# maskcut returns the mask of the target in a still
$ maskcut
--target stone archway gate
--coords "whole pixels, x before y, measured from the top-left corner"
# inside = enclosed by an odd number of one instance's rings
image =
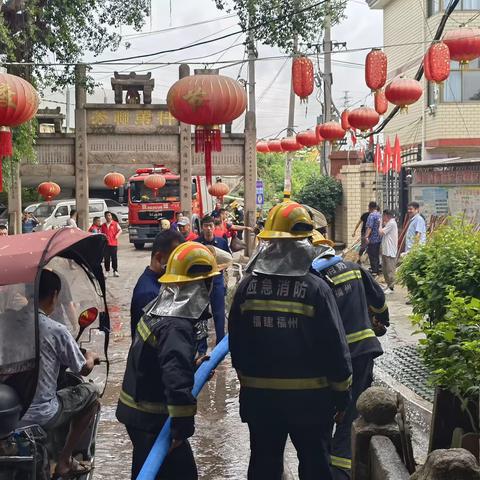
[[[79,228],[87,229],[89,188],[101,188],[105,174],[113,170],[121,172],[128,178],[138,168],[162,164],[181,175],[181,203],[183,212],[191,214],[191,176],[205,175],[203,155],[194,153],[194,142],[190,125],[179,123],[169,114],[166,104],[87,104],[85,89],[76,87],[75,134],[54,133],[50,134],[39,134],[37,141],[37,164],[22,164],[11,193],[11,205],[10,210],[18,229],[21,216],[20,186],[35,186],[48,179],[55,181],[65,188],[75,188]],[[253,113],[247,111],[244,134],[222,134],[222,152],[213,153],[213,175],[237,175],[245,177],[245,216],[247,225],[253,226],[255,222],[256,178],[256,135]],[[82,79],[85,74],[85,65],[78,65],[77,76]],[[188,75],[188,66],[182,64],[180,71],[182,76]]]

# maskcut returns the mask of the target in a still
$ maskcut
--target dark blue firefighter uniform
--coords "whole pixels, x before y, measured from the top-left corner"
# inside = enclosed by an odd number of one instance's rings
[[[147,266],[145,270],[139,278],[134,288],[132,298],[130,310],[131,316],[131,330],[132,342],[134,338],[137,326],[144,312],[143,311],[144,307],[148,305],[151,301],[158,297],[160,286],[159,279],[161,275],[153,271]]]
[[[214,277],[212,289],[210,296],[210,303],[215,326],[216,340],[216,345],[222,340],[225,335],[225,286],[223,272],[222,274]],[[224,238],[216,237],[211,241],[207,241],[202,234],[201,236],[194,240],[204,245],[217,247],[231,254],[227,241]],[[198,351],[199,355],[205,354],[207,349],[206,339],[199,345]]]
[[[173,439],[183,441],[179,447],[171,451],[164,462],[157,478],[164,480],[197,480],[198,476],[194,458],[188,439],[194,432],[194,416],[196,412],[196,401],[191,392],[194,382],[194,357],[196,344],[195,333],[195,320],[177,317],[153,317],[143,316],[137,326],[137,331],[129,351],[125,373],[116,412],[117,419],[125,425],[133,446],[132,471],[132,480],[137,477],[158,435],[169,416],[172,420],[171,433]]]
[[[368,271],[351,262],[341,261],[316,273],[327,282],[332,289],[339,309],[352,359],[353,378],[352,387],[352,400],[348,408],[343,422],[337,426],[332,444],[331,461],[333,475],[335,480],[349,479],[351,467],[351,425],[358,415],[356,408],[356,402],[361,393],[371,386],[373,379],[374,358],[384,353],[372,327],[370,316],[371,314],[385,326],[389,326],[389,313],[386,305],[384,292]]]
[[[232,362],[240,381],[240,414],[242,421],[248,423],[250,434],[251,455],[248,476],[248,480],[280,480],[283,472],[283,457],[286,439],[290,436],[299,457],[299,479],[304,480],[330,480],[329,451],[335,411],[345,411],[350,399],[351,365],[347,342],[337,306],[331,290],[325,282],[311,272],[299,277],[247,274],[238,286],[229,316],[229,339]]]

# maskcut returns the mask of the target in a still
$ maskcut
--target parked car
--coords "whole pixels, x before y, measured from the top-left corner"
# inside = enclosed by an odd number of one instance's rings
[[[73,199],[65,199],[61,200],[55,200],[48,202],[41,202],[32,214],[41,222],[35,229],[35,231],[41,231],[59,228],[66,226],[71,210],[76,208],[76,201]],[[94,217],[98,216],[103,218],[106,211],[110,211],[104,199],[89,199],[89,222],[91,223]],[[113,219],[117,221],[119,220],[116,214],[112,212]]]
[[[108,209],[112,214],[112,215],[116,216],[120,225],[124,226],[128,225],[128,206],[123,205],[116,201],[112,199],[105,199],[106,204]]]
[[[6,207],[4,210],[0,212],[0,225],[4,225],[8,227],[9,216],[8,215],[8,210]]]
[[[24,208],[24,212],[29,213],[33,213],[40,204],[41,203],[33,203]]]

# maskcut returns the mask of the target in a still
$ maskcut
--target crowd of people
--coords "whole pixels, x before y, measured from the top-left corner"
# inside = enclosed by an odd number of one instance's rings
[[[368,204],[368,211],[362,214],[351,237],[356,237],[359,227],[361,231],[357,262],[361,264],[365,252],[367,253],[370,265],[370,271],[375,278],[382,272],[386,285],[384,291],[387,295],[393,293],[395,284],[395,273],[398,260],[399,244],[398,225],[393,211],[388,209],[383,210],[383,214],[380,213],[380,207],[373,201]],[[415,243],[423,244],[426,240],[426,221],[420,213],[420,205],[416,202],[409,202],[408,207],[408,223],[405,235],[405,247],[402,255],[407,255]]]
[[[282,479],[285,442],[289,435],[299,458],[299,479],[339,480],[351,478],[351,425],[357,415],[356,402],[359,395],[372,384],[374,359],[383,353],[378,337],[385,334],[389,325],[389,314],[384,295],[394,290],[398,237],[398,228],[392,212],[385,209],[382,216],[373,201],[357,226],[362,225],[362,245],[370,257],[370,271],[361,266],[361,254],[357,262],[349,262],[336,255],[332,242],[316,231],[310,213],[301,204],[288,200],[273,207],[258,238],[259,244],[234,295],[228,319],[229,342],[232,362],[240,384],[240,418],[249,428],[251,453],[248,472],[249,480]],[[193,233],[189,218],[179,213],[167,228],[161,228],[154,242],[149,263],[135,285],[131,303],[131,343],[116,413],[117,419],[125,425],[133,447],[131,478],[136,479],[166,419],[171,418],[171,447],[157,478],[191,480],[198,479],[196,462],[188,440],[195,432],[196,399],[192,394],[195,369],[207,359],[208,320],[213,318],[216,345],[224,338],[226,326],[224,269],[232,260],[229,240],[243,229],[228,224],[221,207],[202,219],[200,234]],[[77,475],[93,468],[87,463],[74,462],[71,455],[83,432],[98,408],[98,392],[87,383],[57,394],[55,385],[42,382],[27,413],[27,419],[49,429],[68,422],[71,428],[57,465],[57,475]],[[88,376],[98,358],[93,353],[81,351],[67,329],[61,326],[52,329],[52,317],[61,287],[60,279],[54,272],[43,270],[39,287],[41,357],[40,368],[45,378],[53,379],[60,365],[67,365],[75,372]],[[105,270],[118,274],[117,249],[121,228],[108,211],[103,222],[95,216],[89,232],[106,236]],[[425,242],[425,223],[416,202],[409,204],[410,219],[406,233],[407,253],[417,241]],[[383,290],[375,279],[380,270],[380,256],[387,287]],[[75,213],[69,225],[74,228]]]

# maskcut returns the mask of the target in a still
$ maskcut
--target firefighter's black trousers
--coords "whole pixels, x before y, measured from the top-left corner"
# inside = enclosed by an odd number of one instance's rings
[[[343,422],[336,426],[335,432],[332,444],[332,452],[331,459],[333,478],[336,480],[350,479],[351,461],[351,428],[353,421],[357,418],[358,414],[356,407],[357,400],[361,393],[371,386],[373,379],[373,373],[374,359],[369,355],[363,355],[352,360],[353,379],[352,384],[352,400],[347,409]]]
[[[198,480],[197,468],[191,447],[187,439],[181,445],[170,452],[166,458],[156,478],[158,480]],[[159,433],[153,433],[133,428],[127,426],[127,431],[132,442],[133,446],[132,469],[132,480],[136,479]]]
[[[267,423],[257,424],[249,423],[251,455],[248,473],[248,480],[281,480],[283,472],[283,458],[287,438],[289,435],[296,449],[299,462],[299,480],[332,480],[329,463],[329,448],[332,432],[332,423],[325,425],[291,426],[282,424],[279,418],[277,424]]]

